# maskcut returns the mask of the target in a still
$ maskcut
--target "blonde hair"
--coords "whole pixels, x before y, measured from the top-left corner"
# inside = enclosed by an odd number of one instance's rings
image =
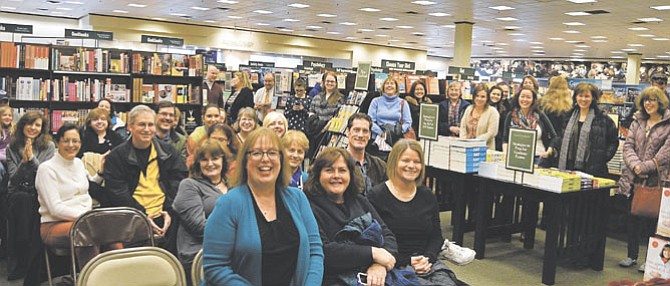
[[[573,101],[568,86],[568,82],[564,77],[560,76],[555,76],[550,79],[550,82],[547,91],[540,100],[540,104],[542,108],[545,112],[564,112],[572,109],[573,105]]]
[[[234,77],[236,77],[241,81],[243,88],[245,87],[251,90],[253,90],[252,84],[251,83],[249,79],[249,77],[247,73],[242,71],[238,71],[234,73]]]
[[[282,120],[284,126],[284,130],[288,130],[288,123],[286,118],[282,113],[275,111],[268,113],[264,118],[263,122],[263,126],[267,127],[270,124],[278,119]]]
[[[0,108],[0,116],[4,115],[5,113],[9,113],[12,117],[12,119],[14,118],[13,109],[9,106],[3,106],[1,107]],[[0,133],[0,139],[4,140],[5,139],[10,135],[4,132],[5,126],[2,126]],[[7,129],[10,134],[13,134],[15,126],[13,120],[9,122],[11,123],[7,127]]]
[[[249,107],[245,107],[239,110],[236,122],[234,122],[233,126],[232,126],[235,131],[239,133],[241,130],[239,126],[239,122],[241,118],[245,116],[250,118],[254,121],[255,125],[254,131],[258,128],[258,124],[259,124],[257,119],[256,112],[253,108]]]
[[[285,133],[285,135],[281,138],[281,142],[284,147],[284,148],[288,148],[293,142],[297,143],[300,147],[304,149],[304,151],[308,151],[309,149],[309,141],[305,134],[303,132],[296,130],[290,130]]]
[[[400,160],[401,155],[407,150],[412,150],[416,152],[419,156],[421,163],[421,170],[419,176],[415,180],[416,185],[418,186],[422,184],[425,176],[425,167],[424,156],[422,148],[419,142],[415,140],[407,139],[401,139],[394,145],[389,155],[387,162],[387,166],[386,170],[388,178],[392,181],[397,178],[397,167]]]

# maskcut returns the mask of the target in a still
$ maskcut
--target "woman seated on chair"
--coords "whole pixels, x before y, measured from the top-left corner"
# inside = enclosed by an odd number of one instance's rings
[[[309,141],[303,132],[295,130],[290,130],[282,137],[281,141],[288,159],[291,173],[291,178],[289,186],[299,188],[297,189],[303,190],[304,184],[308,178],[308,173],[302,170],[304,159],[309,147]]]
[[[206,285],[321,285],[323,270],[323,252],[317,224],[304,193],[297,189],[288,186],[290,178],[288,161],[279,139],[275,132],[267,128],[261,128],[250,133],[238,154],[236,166],[237,176],[232,179],[232,184],[237,186],[216,201],[216,205],[206,224],[203,245],[203,263]]]
[[[92,199],[88,192],[89,186],[89,180],[100,183],[103,178],[97,174],[91,178],[80,159],[76,157],[81,147],[81,137],[76,125],[70,124],[64,124],[58,131],[55,137],[57,144],[57,153],[50,159],[39,166],[35,181],[40,206],[39,211],[41,218],[40,234],[44,244],[51,247],[68,249],[70,245],[70,229],[77,218],[92,208]],[[79,259],[80,262],[85,262],[94,256],[89,255],[88,259]],[[104,159],[100,167],[101,171],[104,166]]]
[[[241,143],[236,138],[236,134],[232,127],[224,123],[218,123],[209,128],[207,135],[207,138],[219,141],[226,147],[228,151],[225,159],[227,163],[228,168],[226,171],[226,177],[231,177],[234,173],[234,167],[236,160],[238,151],[240,147]]]
[[[324,267],[324,285],[339,285],[343,282],[346,286],[361,272],[367,274],[367,283],[374,286],[383,285],[388,272],[394,268],[396,261],[397,245],[393,233],[386,226],[375,210],[365,197],[360,194],[364,188],[364,183],[359,172],[355,171],[357,167],[353,158],[347,150],[339,148],[329,147],[320,152],[311,167],[309,176],[304,189],[307,194],[319,226],[325,256]],[[375,243],[368,245],[357,242],[362,237],[355,238],[348,234],[352,228],[362,233],[371,229],[370,233]]]
[[[402,139],[395,144],[389,156],[387,168],[387,173],[389,180],[374,187],[368,195],[368,199],[396,237],[398,246],[397,266],[410,268],[416,272],[421,285],[459,285],[458,281],[452,271],[437,258],[444,240],[442,236],[437,200],[431,190],[423,185],[425,172],[423,151],[419,142],[415,140]]]
[[[199,147],[195,155],[195,160],[189,169],[189,177],[181,181],[173,206],[174,211],[179,215],[180,223],[177,234],[177,250],[179,258],[188,274],[195,256],[202,247],[202,238],[207,219],[213,210],[217,198],[228,191],[227,182],[225,173],[228,168],[229,153],[226,147],[219,141],[212,139],[206,139]]]

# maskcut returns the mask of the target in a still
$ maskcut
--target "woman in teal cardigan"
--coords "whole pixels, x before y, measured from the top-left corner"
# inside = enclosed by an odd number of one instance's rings
[[[266,128],[261,128],[251,133],[238,153],[237,164],[238,175],[234,178],[233,185],[237,186],[218,199],[214,210],[207,222],[204,235],[203,252],[203,263],[205,279],[201,285],[295,285],[321,285],[323,274],[323,249],[318,227],[306,196],[296,188],[287,187],[290,180],[288,161],[278,138],[274,132]]]

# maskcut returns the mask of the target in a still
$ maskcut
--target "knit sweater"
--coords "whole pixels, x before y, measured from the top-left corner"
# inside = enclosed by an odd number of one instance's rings
[[[382,126],[386,124],[396,125],[400,121],[402,116],[403,122],[402,129],[403,133],[406,133],[412,125],[412,119],[409,105],[406,101],[401,111],[401,105],[404,100],[397,96],[391,96],[384,94],[381,96],[373,99],[368,110],[368,115],[372,118],[373,124],[372,129],[373,135],[371,136],[375,139],[377,135],[381,135],[383,132]]]
[[[475,138],[486,140],[487,148],[491,150],[495,150],[495,138],[499,129],[499,120],[500,116],[497,110],[492,107],[488,107],[480,116],[476,130]],[[466,126],[472,115],[474,105],[468,105],[461,120],[459,138],[467,138],[468,133]]]
[[[38,199],[40,206],[39,211],[42,223],[61,220],[73,221],[81,215],[92,208],[92,200],[88,192],[89,184],[89,180],[83,163],[78,157],[68,161],[57,152],[51,159],[45,162],[38,167],[35,183],[38,195]]]

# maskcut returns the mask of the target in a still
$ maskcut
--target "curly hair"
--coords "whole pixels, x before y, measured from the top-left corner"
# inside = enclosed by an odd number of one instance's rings
[[[564,77],[560,76],[555,76],[550,79],[550,82],[547,90],[540,100],[540,104],[543,110],[550,112],[564,112],[570,110],[573,106],[573,100],[570,95],[570,91],[568,87],[568,82]]]

